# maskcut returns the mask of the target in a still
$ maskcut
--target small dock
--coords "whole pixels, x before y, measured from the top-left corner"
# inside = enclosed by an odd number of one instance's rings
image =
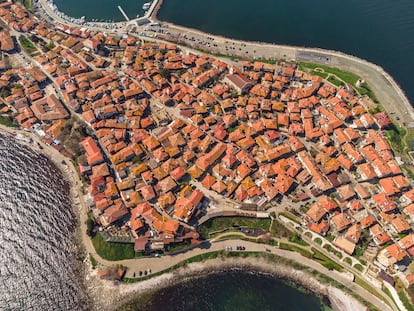
[[[123,10],[121,6],[118,5],[118,8],[121,13],[127,21],[130,21],[129,17],[127,15],[124,10]]]

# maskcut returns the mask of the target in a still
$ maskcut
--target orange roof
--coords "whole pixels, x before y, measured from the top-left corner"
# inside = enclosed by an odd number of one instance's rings
[[[356,245],[356,244],[342,236],[341,237],[337,237],[333,243],[333,244],[347,253],[347,254],[352,255],[355,249]]]
[[[194,178],[196,179],[200,177],[200,176],[205,172],[198,167],[199,166],[194,165],[188,169],[187,172],[189,174]]]
[[[135,208],[131,210],[130,224],[131,228],[131,229],[135,231],[140,229],[143,228],[144,225],[141,219],[139,218],[140,214],[137,208]]]
[[[401,216],[399,216],[394,219],[393,218],[392,222],[391,222],[393,226],[394,226],[398,233],[402,233],[403,232],[408,231],[412,228],[411,227],[407,221]]]
[[[314,222],[318,222],[326,215],[327,211],[319,206],[319,205],[315,203],[310,208],[306,213]]]
[[[355,244],[357,244],[360,238],[362,230],[361,229],[361,225],[359,224],[354,224],[348,229],[344,237]]]
[[[150,185],[146,185],[140,189],[142,195],[145,200],[150,200],[156,197],[156,195],[152,186]]]
[[[388,212],[394,210],[396,207],[396,203],[389,198],[385,193],[378,193],[380,194],[375,194],[373,197],[373,199],[379,208],[383,211]]]
[[[227,190],[227,185],[221,181],[216,181],[216,183],[210,188],[213,190],[217,192],[218,193],[222,193]]]
[[[393,180],[394,179],[390,177],[388,178],[384,178],[379,181],[379,183],[383,190],[386,195],[392,196],[397,194],[401,192],[400,191],[398,187],[395,184]]]
[[[351,223],[351,222],[347,216],[343,213],[339,213],[332,218],[332,220],[335,225],[335,227],[338,232],[343,230],[347,228]]]
[[[400,246],[404,248],[404,249],[408,249],[414,246],[414,234],[410,234],[404,237],[398,242]]]
[[[177,231],[179,227],[179,223],[177,221],[170,219],[168,219],[163,225],[163,231],[166,231],[174,233],[177,232]]]
[[[372,235],[373,235],[376,242],[380,245],[382,245],[386,243],[391,240],[391,237],[381,228],[379,224],[377,224],[370,228],[370,231]]]
[[[216,181],[216,179],[212,176],[209,174],[208,173],[202,181],[202,184],[205,188],[209,189],[213,186]]]
[[[397,243],[394,243],[386,248],[386,250],[393,259],[394,257],[395,262],[398,262],[402,260],[406,257],[406,254]]]
[[[323,208],[327,211],[329,212],[337,208],[338,206],[336,202],[332,199],[329,197],[325,195],[318,200],[317,204]]]
[[[329,229],[329,223],[326,221],[322,221],[319,223],[315,223],[309,222],[307,225],[309,229],[319,234],[325,234]]]
[[[363,229],[368,228],[374,224],[376,223],[376,222],[375,218],[371,215],[367,215],[367,216],[361,219],[360,221],[362,228]]]

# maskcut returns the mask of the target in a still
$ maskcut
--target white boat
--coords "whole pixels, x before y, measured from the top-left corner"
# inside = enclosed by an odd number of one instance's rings
[[[142,9],[144,10],[148,10],[150,8],[151,4],[151,2],[146,2],[148,3],[144,3]]]

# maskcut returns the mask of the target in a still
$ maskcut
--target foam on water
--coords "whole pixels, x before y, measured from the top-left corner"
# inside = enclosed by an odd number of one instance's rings
[[[17,143],[13,138],[0,135],[0,310],[84,310],[86,300],[82,291],[82,285],[76,269],[76,249],[72,238],[76,219],[70,203],[68,184],[54,165],[46,158]]]

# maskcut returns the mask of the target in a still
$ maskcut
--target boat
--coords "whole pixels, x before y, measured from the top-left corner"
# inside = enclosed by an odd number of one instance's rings
[[[144,10],[148,10],[150,8],[151,4],[151,2],[146,2],[148,3],[144,3],[142,9]]]

